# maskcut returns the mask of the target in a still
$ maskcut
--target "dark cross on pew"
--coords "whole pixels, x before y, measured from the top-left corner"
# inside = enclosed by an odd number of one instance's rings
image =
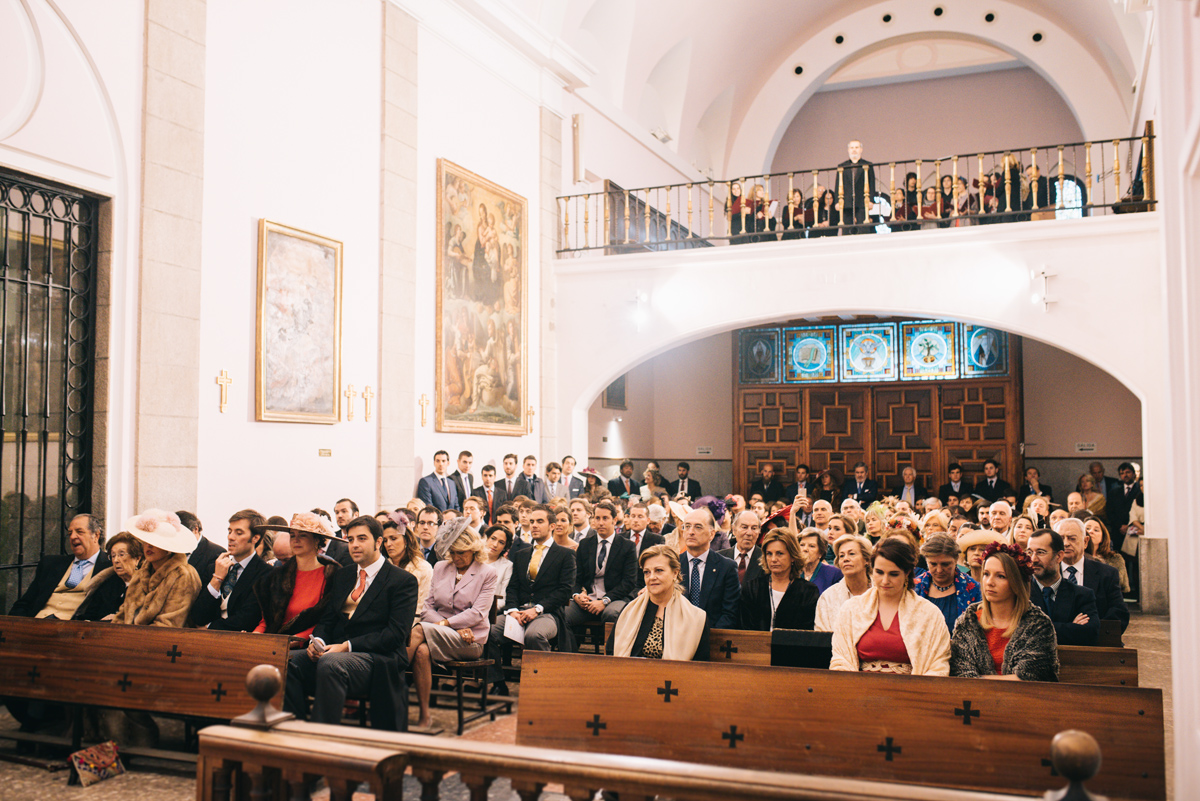
[[[0,632],[0,644],[2,644],[6,642],[6,638],[3,636],[3,632],[1,630]]]
[[[739,741],[744,741],[745,735],[737,731],[738,727],[735,725],[731,725],[729,732],[722,733],[722,739],[729,741],[729,748],[736,748]]]
[[[125,673],[122,679],[116,683],[120,686],[122,692],[126,692],[132,683],[128,678],[128,673]]]
[[[1053,764],[1052,759],[1044,758],[1040,760],[1043,767],[1049,767],[1051,770],[1051,777],[1057,777],[1060,775],[1057,771]]]
[[[32,683],[36,683],[37,679],[42,675],[36,666],[31,670],[27,672],[27,673]]]
[[[738,653],[738,648],[734,646],[731,640],[726,640],[723,646],[719,647],[719,651],[725,654],[725,658],[728,660],[732,660],[732,653]]]
[[[668,680],[665,683],[665,687],[657,689],[657,694],[664,696],[664,703],[670,703],[671,697],[679,695],[679,690],[671,688],[672,682]]]
[[[976,718],[980,717],[980,710],[972,710],[972,702],[964,700],[962,708],[955,708],[954,714],[963,718],[963,724],[967,726],[971,726],[971,718]]]
[[[893,754],[902,754],[902,748],[898,746],[893,746],[893,737],[886,737],[886,745],[877,745],[877,751],[885,753],[885,757],[886,761],[893,761]]]
[[[593,736],[599,736],[601,729],[607,729],[607,724],[602,722],[601,723],[600,715],[597,714],[593,716],[593,720],[585,723],[585,727],[592,729],[593,733]]]
[[[165,653],[170,658],[173,665],[178,657],[182,657],[183,653],[179,651],[177,645],[173,645],[171,650]]]
[[[216,698],[216,702],[220,702],[223,696],[228,694],[228,691],[223,690],[222,682],[218,682],[216,688],[210,691]]]

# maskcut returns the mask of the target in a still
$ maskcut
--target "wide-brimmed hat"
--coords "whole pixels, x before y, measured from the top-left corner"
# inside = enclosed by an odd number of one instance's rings
[[[326,517],[320,516],[310,512],[295,513],[288,525],[268,524],[255,527],[255,530],[269,530],[286,531],[294,533],[305,533],[337,540],[344,542],[348,542]]]
[[[178,516],[174,513],[158,509],[149,509],[126,520],[121,528],[140,541],[165,551],[178,554],[191,554],[199,544],[197,538],[190,530],[183,526]]]
[[[595,476],[602,484],[606,482],[602,475],[596,470],[590,467],[586,467],[578,471],[579,475],[583,475],[585,483],[588,476]]]
[[[982,530],[973,529],[968,531],[957,540],[960,549],[964,554],[968,548],[980,545],[989,545],[993,543],[1002,543],[1006,542],[1004,538],[990,529]]]

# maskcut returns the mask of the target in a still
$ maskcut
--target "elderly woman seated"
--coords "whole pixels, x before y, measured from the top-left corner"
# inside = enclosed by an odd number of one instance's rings
[[[260,633],[286,634],[293,637],[294,647],[304,647],[314,627],[325,610],[332,577],[342,566],[333,559],[320,555],[319,551],[331,539],[341,539],[334,531],[328,520],[310,512],[294,514],[289,524],[269,523],[258,528],[286,533],[291,555],[255,584],[254,591],[263,612],[263,618],[254,631]]]
[[[417,690],[419,709],[418,727],[427,728],[431,725],[429,706],[432,678],[431,662],[476,660],[481,656],[490,628],[489,614],[492,608],[497,579],[496,571],[479,559],[485,543],[468,524],[468,518],[456,518],[440,526],[433,548],[440,559],[434,565],[431,586],[423,607],[421,623],[413,629],[409,640],[408,654]]]
[[[127,532],[120,532],[105,543],[105,549],[113,565],[98,573],[90,583],[87,596],[72,619],[98,621],[112,619],[124,600],[128,586],[143,558],[143,551],[140,543]]]
[[[191,606],[201,587],[200,579],[195,569],[188,564],[188,555],[195,549],[197,542],[195,535],[182,525],[176,514],[156,509],[151,509],[126,521],[123,528],[141,543],[144,553],[144,562],[135,572],[127,588],[124,600],[114,616],[114,622],[135,625],[150,625],[164,627],[183,627]]]
[[[626,605],[617,621],[609,642],[610,652],[615,656],[687,661],[706,661],[709,653],[709,629],[705,612],[693,605],[683,596],[680,580],[680,563],[677,554],[668,545],[655,545],[644,550],[638,560],[644,578],[645,590]]]
[[[752,578],[747,577],[741,588],[741,628],[747,630],[771,631],[777,628],[813,630],[820,591],[802,576],[802,559],[797,538],[787,529],[774,529],[763,537],[760,561],[763,571]]]
[[[853,597],[859,597],[871,587],[868,569],[873,548],[869,538],[855,534],[847,534],[837,539],[834,544],[837,566],[841,571],[842,579],[831,586],[821,594],[816,608],[815,631],[832,631],[842,605]]]
[[[915,592],[935,605],[944,617],[948,630],[952,632],[956,621],[966,610],[968,606],[981,600],[979,585],[971,576],[959,570],[957,565],[960,552],[959,544],[948,534],[937,533],[929,536],[921,548],[921,553],[925,558],[928,570],[920,574],[916,581]]]

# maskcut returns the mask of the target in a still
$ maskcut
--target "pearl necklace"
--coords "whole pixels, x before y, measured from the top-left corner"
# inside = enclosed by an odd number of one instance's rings
[[[942,592],[948,591],[954,588],[953,580],[950,585],[946,586],[941,586],[932,581],[931,578],[931,583],[935,590]]]

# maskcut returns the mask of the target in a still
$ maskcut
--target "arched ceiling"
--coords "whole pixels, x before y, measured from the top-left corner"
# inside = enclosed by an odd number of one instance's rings
[[[1063,94],[1087,131],[1085,105],[1103,103],[1109,108],[1091,114],[1091,120],[1127,119],[1131,90],[1142,61],[1145,15],[1126,13],[1124,0],[819,0],[762,0],[738,4],[708,0],[513,0],[608,77],[595,83],[610,101],[650,128],[663,120],[642,120],[652,103],[665,103],[669,108],[671,147],[690,159],[700,150],[720,150],[713,139],[725,137],[724,162],[707,164],[719,173],[736,161],[770,162],[770,153],[738,154],[738,141],[754,141],[756,149],[771,148],[778,135],[747,139],[745,124],[785,129],[799,105],[838,69],[884,46],[890,29],[909,37],[926,30],[932,38],[956,37],[999,51],[1036,69]],[[826,52],[806,72],[805,83],[782,88],[777,78],[819,45]],[[1047,37],[1040,50],[1032,50],[1028,38],[1040,28],[1054,31],[1067,41]],[[844,46],[832,51],[832,44],[813,37],[832,31],[845,36]],[[767,89],[793,95],[764,107],[762,93]],[[1100,97],[1080,89],[1084,73],[1092,84],[1107,87]],[[686,80],[678,81],[680,50],[687,50]],[[994,26],[981,29],[983,15],[993,10],[1000,18]],[[1055,55],[1070,50],[1072,64],[1055,65]],[[768,120],[752,112],[756,105],[781,118]],[[879,61],[870,75],[883,83],[890,78],[878,71]],[[1125,135],[1123,130],[1096,132],[1102,136]],[[663,98],[663,91],[681,92],[683,97]],[[711,131],[715,119],[728,130]],[[677,78],[663,82],[664,72]]]

